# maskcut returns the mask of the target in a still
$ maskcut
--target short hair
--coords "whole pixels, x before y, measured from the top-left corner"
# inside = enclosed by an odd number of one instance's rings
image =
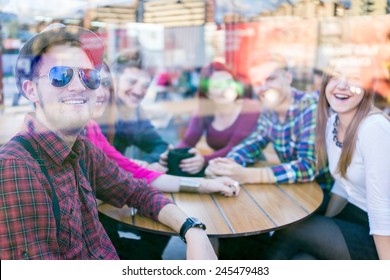
[[[122,51],[115,59],[111,67],[113,71],[114,72],[118,74],[123,73],[126,68],[135,68],[142,69],[144,66],[144,59],[141,50],[137,49],[127,49],[129,50]]]
[[[25,80],[32,80],[37,74],[37,70],[41,61],[42,57],[51,47],[61,45],[68,45],[82,48],[96,69],[100,70],[102,63],[104,51],[104,45],[101,39],[92,31],[76,26],[67,26],[60,24],[53,24],[31,38],[24,44],[19,53],[15,68],[15,75],[17,88],[22,95],[24,95],[22,85]]]

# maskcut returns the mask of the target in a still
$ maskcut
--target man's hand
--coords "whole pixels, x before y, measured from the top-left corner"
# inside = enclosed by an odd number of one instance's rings
[[[202,170],[205,164],[205,159],[201,154],[196,148],[193,148],[189,150],[189,154],[190,153],[194,154],[194,156],[190,158],[185,159],[181,161],[179,167],[180,167],[182,171],[192,174],[196,174]]]
[[[187,243],[186,256],[187,260],[217,260],[217,257],[213,248],[204,230],[197,228],[192,228],[187,231],[185,236]]]
[[[232,159],[226,158],[217,158],[210,161],[208,166],[206,170],[206,175],[210,177],[222,176],[226,176],[231,178],[239,182],[240,183],[244,183],[248,182],[247,175],[247,169],[237,163]]]
[[[202,179],[201,185],[199,189],[200,194],[201,193],[211,193],[218,192],[223,195],[228,196],[238,196],[238,195],[240,191],[240,186],[238,182],[234,180],[227,177],[218,177],[220,178],[210,179]]]
[[[187,259],[191,259],[206,260],[206,259],[215,260],[217,259],[215,252],[204,230],[197,228],[191,228],[186,232],[185,236],[187,243]],[[174,204],[166,204],[160,211],[158,216],[158,220],[162,223],[170,227],[179,233],[182,226],[188,216],[179,208]]]

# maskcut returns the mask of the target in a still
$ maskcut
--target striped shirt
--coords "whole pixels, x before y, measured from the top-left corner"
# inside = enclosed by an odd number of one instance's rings
[[[247,166],[260,160],[264,159],[262,151],[270,141],[281,162],[282,163],[271,167],[277,183],[286,183],[307,182],[315,180],[316,171],[314,143],[315,143],[315,131],[317,102],[315,98],[292,88],[292,101],[287,111],[285,122],[281,123],[275,111],[264,111],[259,117],[255,131],[238,145],[233,148],[227,157],[232,158],[241,165]]]
[[[56,234],[56,222],[52,209],[51,188],[45,176],[37,163],[20,144],[12,140],[0,148],[0,259],[117,259],[118,256],[114,248],[98,218],[96,197],[117,207],[121,207],[127,204],[138,208],[142,214],[157,220],[158,213],[164,206],[172,202],[163,195],[148,185],[145,180],[134,179],[129,172],[122,170],[101,151],[92,144],[83,136],[79,136],[71,149],[54,133],[46,128],[30,116],[26,116],[25,127],[20,134],[29,141],[46,166],[50,178],[59,201],[60,213],[60,227],[58,241]],[[80,161],[85,168],[85,175],[82,169]]]

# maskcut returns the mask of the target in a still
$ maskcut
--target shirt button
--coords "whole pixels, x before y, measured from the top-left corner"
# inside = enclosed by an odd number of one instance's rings
[[[90,230],[91,231],[88,227],[86,230],[86,234],[90,234]]]
[[[99,259],[103,259],[104,257],[101,255],[99,255]]]
[[[22,253],[22,257],[25,259],[29,259],[29,255],[27,251],[23,251]]]

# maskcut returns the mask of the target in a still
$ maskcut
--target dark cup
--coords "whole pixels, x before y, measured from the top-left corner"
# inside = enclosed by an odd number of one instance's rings
[[[167,162],[168,166],[168,170],[167,174],[171,175],[189,177],[200,177],[204,176],[204,171],[202,171],[196,174],[192,174],[182,171],[180,167],[179,168],[180,162],[184,159],[186,159],[194,156],[194,154],[188,152],[192,148],[177,148],[169,151],[168,156]]]

